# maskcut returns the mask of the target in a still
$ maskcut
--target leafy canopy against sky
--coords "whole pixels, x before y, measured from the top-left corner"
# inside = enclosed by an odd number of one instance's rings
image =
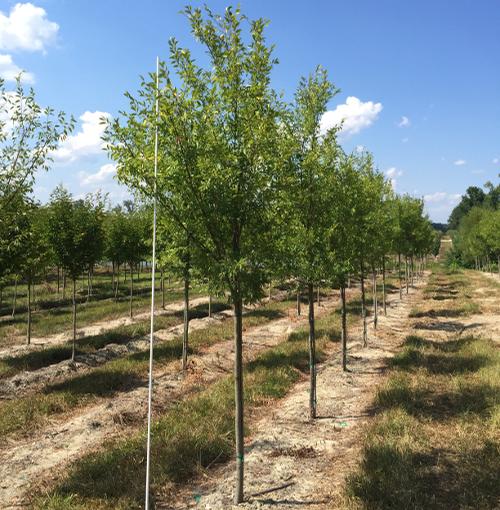
[[[300,77],[322,64],[341,91],[332,101],[321,123],[324,129],[345,120],[340,140],[346,150],[367,148],[374,153],[376,164],[392,181],[396,191],[424,197],[431,219],[444,222],[466,187],[496,179],[500,166],[500,70],[497,64],[500,51],[500,2],[492,0],[477,3],[465,0],[407,2],[379,1],[328,2],[244,0],[239,2],[243,11],[251,18],[264,17],[271,21],[268,33],[280,62],[273,76],[274,86],[290,100]],[[79,119],[76,131],[55,151],[52,171],[38,176],[35,195],[44,202],[54,187],[61,181],[77,196],[99,189],[109,192],[112,201],[120,201],[128,196],[127,190],[114,181],[115,169],[102,150],[100,117],[112,116],[127,105],[122,92],[137,90],[140,76],[154,69],[156,55],[166,58],[168,39],[173,35],[184,44],[191,44],[188,22],[178,13],[186,2],[151,0],[136,2],[81,0],[38,0],[34,3],[18,3],[0,0],[0,76],[13,85],[14,76],[24,69],[24,83],[35,86],[39,102],[63,110]],[[222,12],[228,2],[207,1],[214,11]],[[194,57],[203,59],[200,46],[192,45]]]

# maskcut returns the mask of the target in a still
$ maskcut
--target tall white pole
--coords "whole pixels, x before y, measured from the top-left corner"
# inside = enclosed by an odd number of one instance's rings
[[[154,184],[153,207],[153,224],[152,257],[151,298],[150,327],[149,374],[148,398],[147,435],[146,471],[145,494],[145,510],[149,510],[150,490],[150,464],[151,442],[152,401],[153,379],[153,354],[154,332],[154,316],[155,294],[155,274],[156,252],[156,203],[157,181],[158,143],[159,92],[159,57],[157,57],[156,64],[156,87],[155,132],[154,155]]]

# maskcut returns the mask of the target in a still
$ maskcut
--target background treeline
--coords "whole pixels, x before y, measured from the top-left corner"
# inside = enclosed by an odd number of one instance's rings
[[[448,252],[448,262],[453,265],[457,265],[472,268],[492,271],[496,269],[500,271],[500,184],[494,186],[490,181],[484,185],[485,190],[478,187],[469,187],[459,203],[452,212],[449,219],[449,228],[448,232],[452,240],[452,248]]]

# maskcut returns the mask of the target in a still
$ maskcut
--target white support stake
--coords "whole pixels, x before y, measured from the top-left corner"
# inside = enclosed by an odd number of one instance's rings
[[[153,228],[152,251],[152,262],[151,269],[152,273],[151,284],[151,301],[150,324],[149,380],[148,389],[148,405],[147,430],[146,474],[145,491],[145,510],[149,510],[150,490],[150,463],[151,441],[152,402],[153,378],[153,364],[154,322],[155,288],[156,239],[156,208],[157,178],[158,146],[158,128],[159,106],[159,57],[156,58],[156,119],[155,134],[154,157],[154,184],[153,207]]]

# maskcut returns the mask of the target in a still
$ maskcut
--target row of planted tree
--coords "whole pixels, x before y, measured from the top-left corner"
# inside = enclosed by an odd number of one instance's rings
[[[301,80],[291,102],[271,86],[271,77],[276,61],[264,37],[265,20],[250,21],[237,10],[227,9],[223,15],[188,7],[185,11],[194,36],[207,50],[208,65],[200,68],[188,50],[171,39],[169,62],[160,62],[158,72],[143,80],[137,95],[127,94],[130,108],[108,123],[104,142],[111,157],[117,164],[118,179],[130,188],[143,206],[138,210],[105,212],[103,196],[91,196],[84,200],[75,200],[62,188],[56,189],[48,206],[35,206],[29,198],[36,168],[47,167],[51,152],[73,127],[60,113],[52,123],[43,123],[32,92],[26,97],[19,85],[16,100],[1,95],[18,116],[3,139],[2,163],[8,170],[5,180],[0,174],[0,240],[0,267],[0,276],[21,275],[29,284],[50,265],[62,269],[73,285],[73,334],[76,328],[75,281],[86,271],[90,293],[93,267],[105,258],[116,268],[126,263],[132,272],[139,262],[149,258],[153,200],[158,207],[158,248],[160,268],[174,268],[183,277],[186,296],[191,275],[208,284],[209,295],[228,296],[234,312],[235,370],[235,434],[237,467],[236,502],[243,501],[244,444],[243,439],[243,304],[258,301],[272,280],[295,282],[298,292],[308,295],[310,374],[310,418],[316,418],[316,374],[314,288],[319,285],[339,288],[342,306],[342,368],[347,369],[347,343],[346,288],[352,275],[359,277],[365,346],[367,342],[365,284],[367,276],[381,274],[384,304],[386,267],[389,263],[399,273],[400,287],[422,268],[424,257],[435,249],[436,234],[423,211],[423,201],[407,196],[397,196],[383,174],[377,170],[368,151],[346,153],[338,143],[339,125],[326,129],[321,120],[337,90],[321,67]],[[24,117],[30,105],[35,122],[29,123],[28,136],[22,136]],[[187,359],[187,328],[182,363]],[[48,119],[54,112],[46,111],[43,118]]]

